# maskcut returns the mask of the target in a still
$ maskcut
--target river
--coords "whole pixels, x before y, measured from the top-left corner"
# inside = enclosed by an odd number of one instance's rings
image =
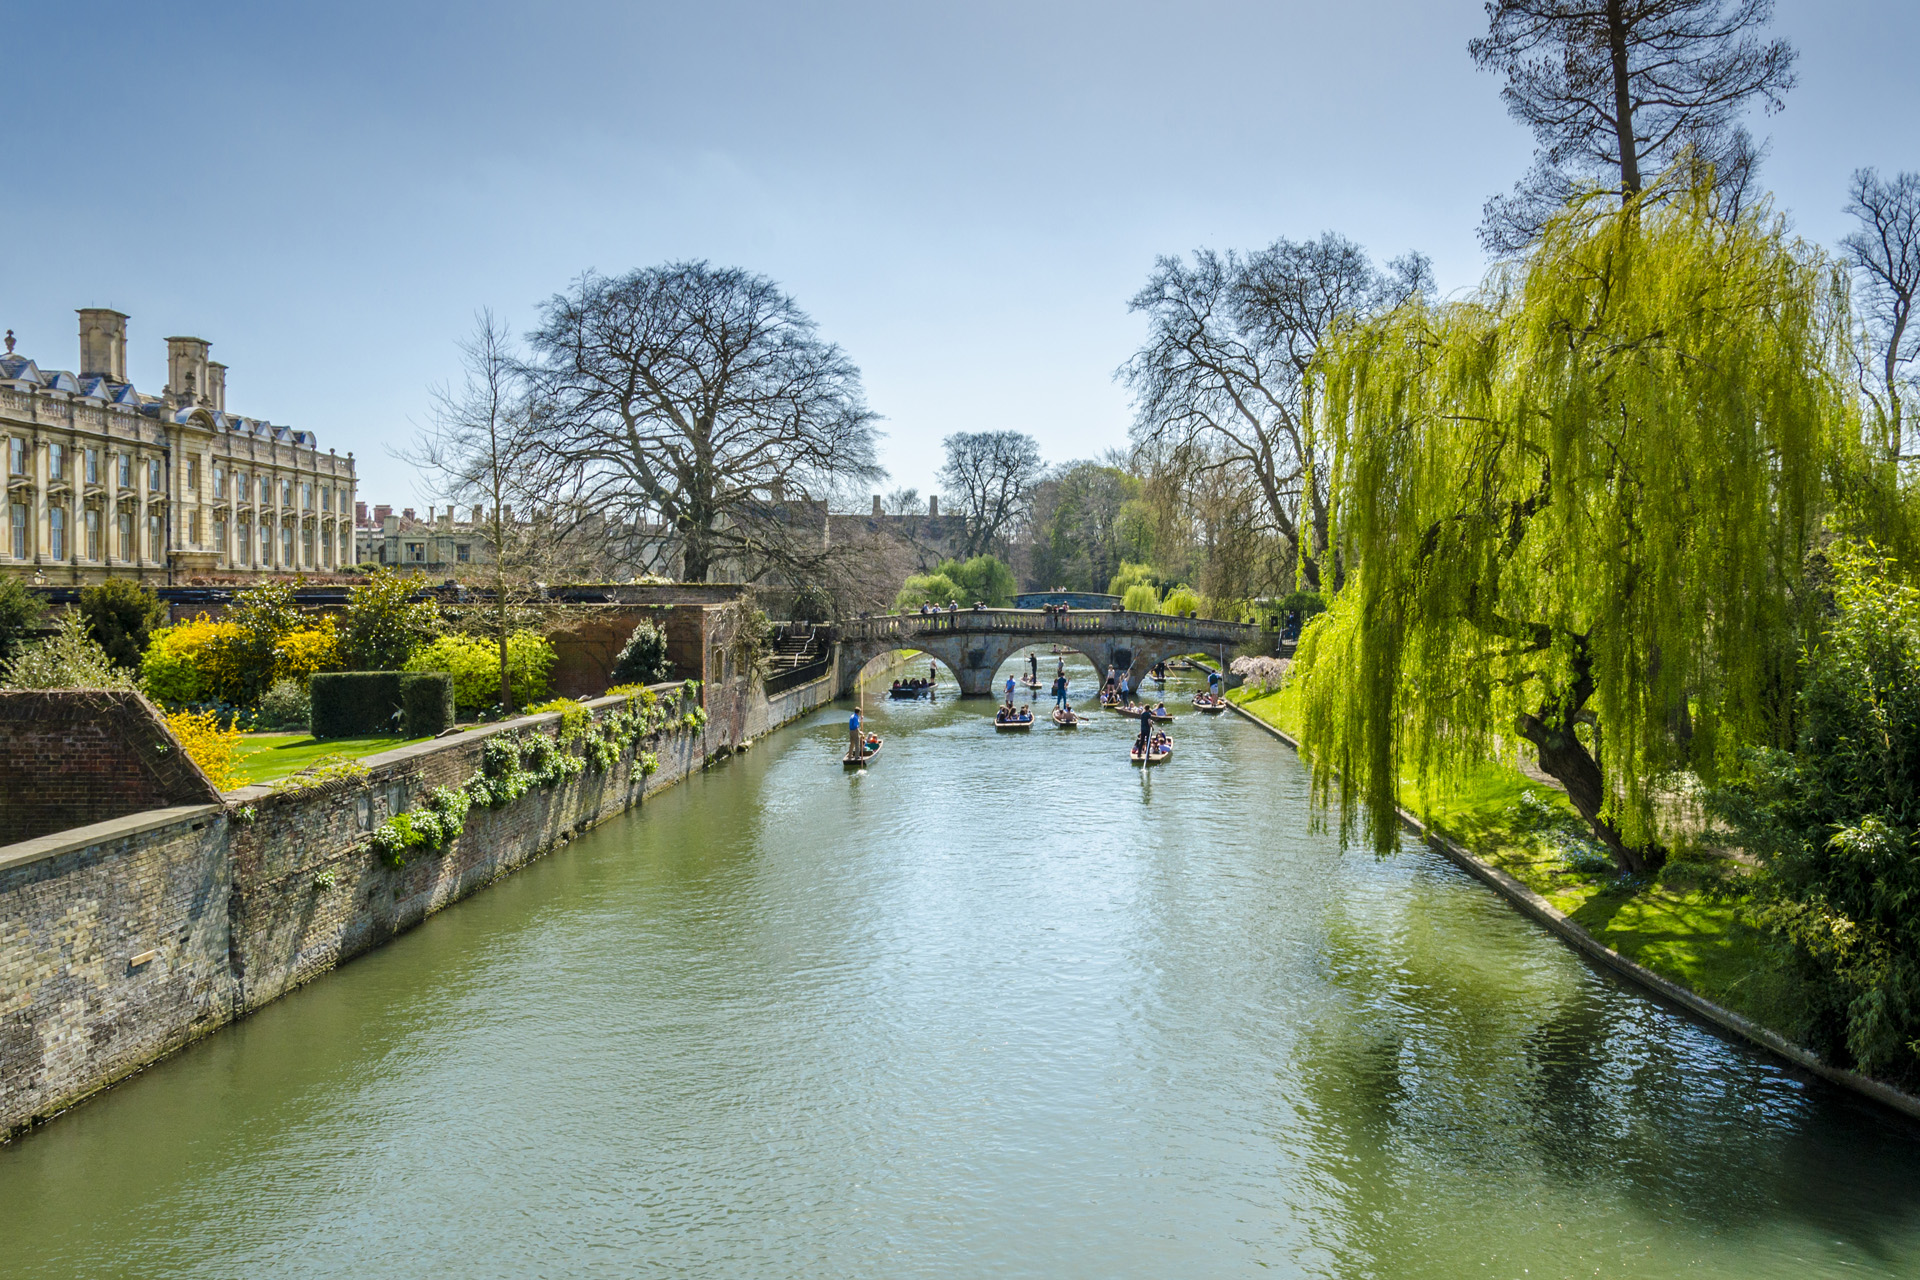
[[[864,774],[842,771],[845,707],[817,714],[0,1151],[0,1274],[10,1277],[857,1276],[1795,1277],[1920,1275],[1920,1138],[1911,1126],[1723,1039],[1604,976],[1418,844],[1382,860],[1313,829],[1305,773],[1288,749],[1247,723],[1176,706],[1174,761],[1146,771],[1123,758],[1132,725],[1111,714],[1081,730],[994,734],[988,704],[947,699],[874,708],[887,747]]]

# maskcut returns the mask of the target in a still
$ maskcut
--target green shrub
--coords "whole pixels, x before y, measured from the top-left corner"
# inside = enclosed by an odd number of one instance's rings
[[[453,726],[455,719],[455,705],[452,676],[445,672],[411,672],[403,675],[399,683],[399,697],[403,735],[410,737],[434,736]]]
[[[1127,588],[1122,598],[1122,608],[1132,612],[1157,613],[1161,609],[1158,594],[1154,587],[1144,584],[1135,584]]]
[[[663,680],[669,667],[667,638],[664,630],[645,619],[636,625],[612,668],[611,679],[616,684],[650,684]]]
[[[1153,587],[1158,583],[1158,577],[1151,565],[1139,563],[1123,561],[1119,572],[1112,577],[1107,586],[1107,594],[1123,597],[1131,587],[1142,585]]]
[[[387,568],[371,573],[367,582],[350,588],[341,628],[342,660],[359,670],[402,670],[416,649],[432,640],[438,634],[441,622],[438,607],[432,600],[415,600],[425,582],[420,574],[403,575]]]
[[[455,703],[461,715],[473,715],[499,703],[500,665],[496,640],[457,634],[441,636],[416,651],[405,667],[413,671],[443,671],[452,675]],[[507,637],[508,667],[515,703],[525,705],[545,698],[549,688],[549,673],[557,655],[551,643],[536,633],[522,630]]]
[[[110,662],[104,650],[92,639],[79,615],[70,609],[60,617],[54,637],[20,647],[12,658],[0,662],[0,686],[18,689],[94,688],[99,689],[134,689],[134,676]]]
[[[256,725],[265,728],[288,728],[309,726],[311,719],[311,700],[305,682],[283,677],[275,682],[262,697],[256,709]]]
[[[109,578],[103,582],[85,587],[80,592],[78,607],[91,635],[117,666],[130,671],[137,670],[154,632],[167,625],[168,610],[150,587],[127,579]]]
[[[17,650],[38,628],[47,609],[46,603],[17,577],[0,577],[0,662],[12,657]]]
[[[393,671],[316,673],[309,680],[312,713],[311,730],[314,737],[323,739],[375,735],[394,732],[401,709],[401,684],[403,673]]]
[[[1182,584],[1170,590],[1160,605],[1161,612],[1175,616],[1184,616],[1190,613],[1203,613],[1205,603],[1202,597],[1188,585]]]

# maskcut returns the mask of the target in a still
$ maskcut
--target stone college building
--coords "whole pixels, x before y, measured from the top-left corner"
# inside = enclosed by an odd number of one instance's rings
[[[227,412],[224,365],[208,359],[209,342],[189,337],[168,338],[168,383],[157,396],[140,392],[127,380],[126,315],[106,308],[79,310],[79,373],[44,369],[16,351],[11,330],[0,358],[0,465],[6,484],[5,524],[0,526],[0,573],[23,575],[46,585],[89,583],[113,576],[181,584],[207,577],[243,580],[267,574],[325,574],[354,563],[354,460],[318,450],[314,434]]]

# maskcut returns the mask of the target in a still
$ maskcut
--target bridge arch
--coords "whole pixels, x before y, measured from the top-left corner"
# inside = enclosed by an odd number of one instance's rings
[[[1124,668],[1134,686],[1160,660],[1193,651],[1225,652],[1262,636],[1260,629],[1250,624],[1119,611],[1068,613],[1001,609],[861,618],[842,623],[839,633],[841,689],[851,688],[852,678],[880,653],[903,648],[920,648],[956,674],[963,696],[992,696],[994,676],[1009,657],[1028,645],[1055,643],[1079,651],[1102,673],[1109,663]]]

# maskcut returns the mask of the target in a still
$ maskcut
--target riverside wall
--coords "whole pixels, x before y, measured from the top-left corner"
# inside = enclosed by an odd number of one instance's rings
[[[442,852],[391,868],[371,849],[370,836],[390,815],[416,807],[435,786],[461,784],[479,769],[487,738],[506,732],[555,734],[559,715],[532,716],[365,758],[366,775],[301,787],[249,787],[208,802],[148,810],[0,847],[0,1139],[10,1138],[196,1039],[272,1001],[741,747],[753,738],[833,699],[832,680],[826,677],[769,699],[742,680],[707,686],[705,727],[662,732],[628,752],[609,770],[529,792],[501,810],[472,809],[463,832]],[[587,703],[596,718],[620,709],[621,699]],[[657,755],[658,771],[645,776],[637,761],[641,751]]]

